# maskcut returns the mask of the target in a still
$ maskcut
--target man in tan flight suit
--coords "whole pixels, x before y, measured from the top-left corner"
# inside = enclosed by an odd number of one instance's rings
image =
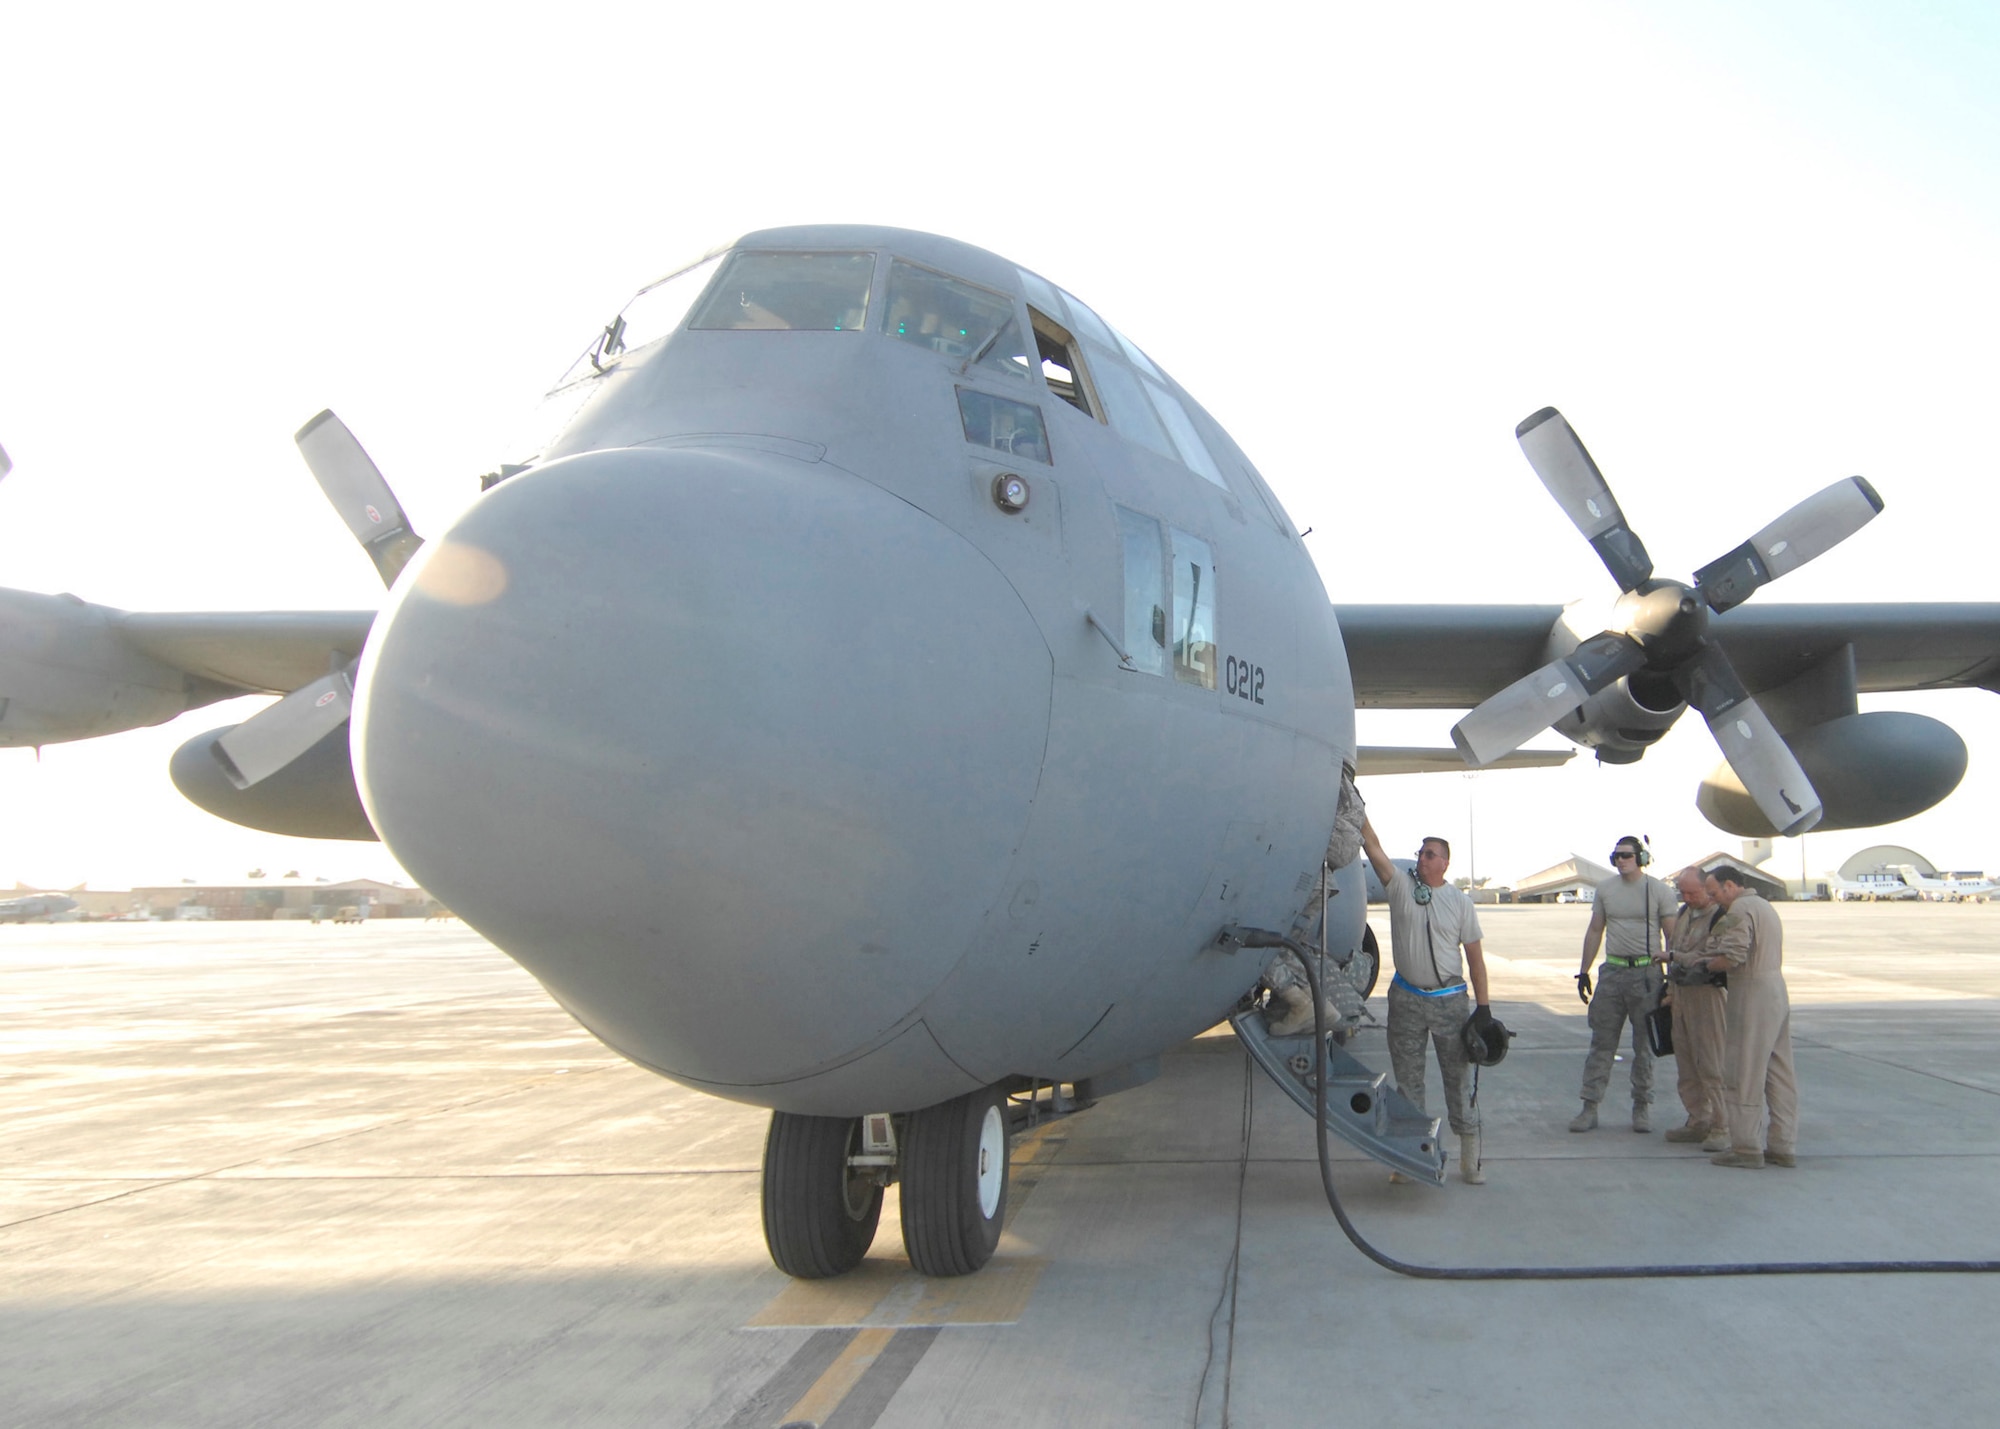
[[[1782,972],[1782,927],[1773,906],[1744,886],[1740,873],[1725,866],[1707,877],[1707,890],[1725,910],[1710,936],[1709,969],[1729,974],[1728,1007],[1724,1054],[1724,1093],[1729,1115],[1731,1150],[1710,1158],[1715,1165],[1744,1168],[1796,1167],[1797,1095],[1789,1027],[1789,1000]]]
[[[1723,1084],[1723,1060],[1725,1041],[1725,991],[1718,979],[1725,975],[1709,971],[1710,934],[1723,909],[1708,893],[1702,870],[1692,865],[1678,873],[1675,884],[1682,900],[1670,942],[1666,992],[1673,1010],[1673,1033],[1678,1075],[1678,1091],[1688,1117],[1683,1125],[1665,1133],[1668,1142],[1699,1143],[1704,1151],[1720,1153],[1731,1149]]]

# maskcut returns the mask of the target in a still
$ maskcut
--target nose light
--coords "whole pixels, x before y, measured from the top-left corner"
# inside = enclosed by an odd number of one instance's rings
[[[1030,499],[1030,488],[1024,477],[1011,473],[1002,473],[994,479],[992,491],[995,503],[1002,510],[1011,513],[1017,513],[1025,509]]]

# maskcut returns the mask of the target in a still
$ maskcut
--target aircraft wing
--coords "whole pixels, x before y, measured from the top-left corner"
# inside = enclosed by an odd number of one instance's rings
[[[347,665],[360,650],[374,619],[374,612],[131,613],[66,597],[0,589],[0,746],[42,745],[89,738],[163,722],[187,710],[245,693],[288,693]]]
[[[286,693],[326,674],[334,657],[347,661],[359,653],[376,613],[371,611],[328,612],[233,612],[176,614],[118,613],[110,624],[125,641],[160,662],[202,679],[236,687],[243,692]]]
[[[1451,771],[1466,772],[1467,765],[1456,748],[1361,746],[1357,752],[1359,776]],[[1555,767],[1574,757],[1574,750],[1517,750],[1481,766],[1481,770]]]
[[[1746,837],[1769,837],[1813,826],[1828,829],[1870,827],[1913,816],[1946,797],[1964,775],[1968,754],[1958,733],[1928,715],[1858,708],[1861,693],[1967,688],[2000,692],[2000,603],[1738,605],[1709,616],[1700,655],[1658,669],[1639,638],[1622,630],[1593,635],[1569,627],[1564,606],[1336,606],[1359,708],[1471,709],[1452,732],[1466,767],[1494,767],[1534,731],[1548,726],[1612,764],[1636,761],[1692,704],[1706,718],[1726,761],[1697,790],[1696,804],[1715,826]]]
[[[1853,603],[1808,605],[1762,604],[1742,606],[1711,618],[1709,630],[1753,695],[1778,688],[1851,648],[1860,693],[1971,687],[2000,692],[2000,603]],[[1565,609],[1555,605],[1335,605],[1352,671],[1357,705],[1364,708],[1470,709],[1547,661],[1546,642]]]

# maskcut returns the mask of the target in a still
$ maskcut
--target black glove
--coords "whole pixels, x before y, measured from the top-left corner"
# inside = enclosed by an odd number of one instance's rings
[[[1476,1006],[1471,1018],[1472,1023],[1483,1031],[1495,1022],[1488,1004],[1480,1004]]]
[[[1593,990],[1589,973],[1585,971],[1576,975],[1575,980],[1577,982],[1580,999],[1584,1004],[1588,1005],[1591,999]]]

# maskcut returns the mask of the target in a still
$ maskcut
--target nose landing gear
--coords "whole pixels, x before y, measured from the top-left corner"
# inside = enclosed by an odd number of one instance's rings
[[[910,1115],[903,1166],[902,1217],[904,1243],[914,1269],[929,1276],[958,1276],[976,1271],[988,1261],[1000,1241],[1009,1176],[1006,1104],[998,1088],[987,1088]]]
[[[768,1250],[780,1269],[797,1278],[816,1279],[842,1274],[859,1264],[877,1234],[884,1185],[873,1169],[851,1164],[860,1150],[861,1120],[774,1112],[767,1135],[762,1184],[763,1221]]]
[[[913,1268],[927,1276],[958,1276],[978,1271],[992,1256],[1001,1236],[1009,1181],[1008,1107],[1004,1092],[994,1086],[898,1118],[902,1144],[885,1155],[864,1133],[864,1120],[774,1112],[767,1137],[763,1178],[763,1217],[767,1246],[778,1268],[797,1278],[816,1279],[841,1274],[859,1264],[876,1235],[884,1185],[900,1178],[904,1244]]]

